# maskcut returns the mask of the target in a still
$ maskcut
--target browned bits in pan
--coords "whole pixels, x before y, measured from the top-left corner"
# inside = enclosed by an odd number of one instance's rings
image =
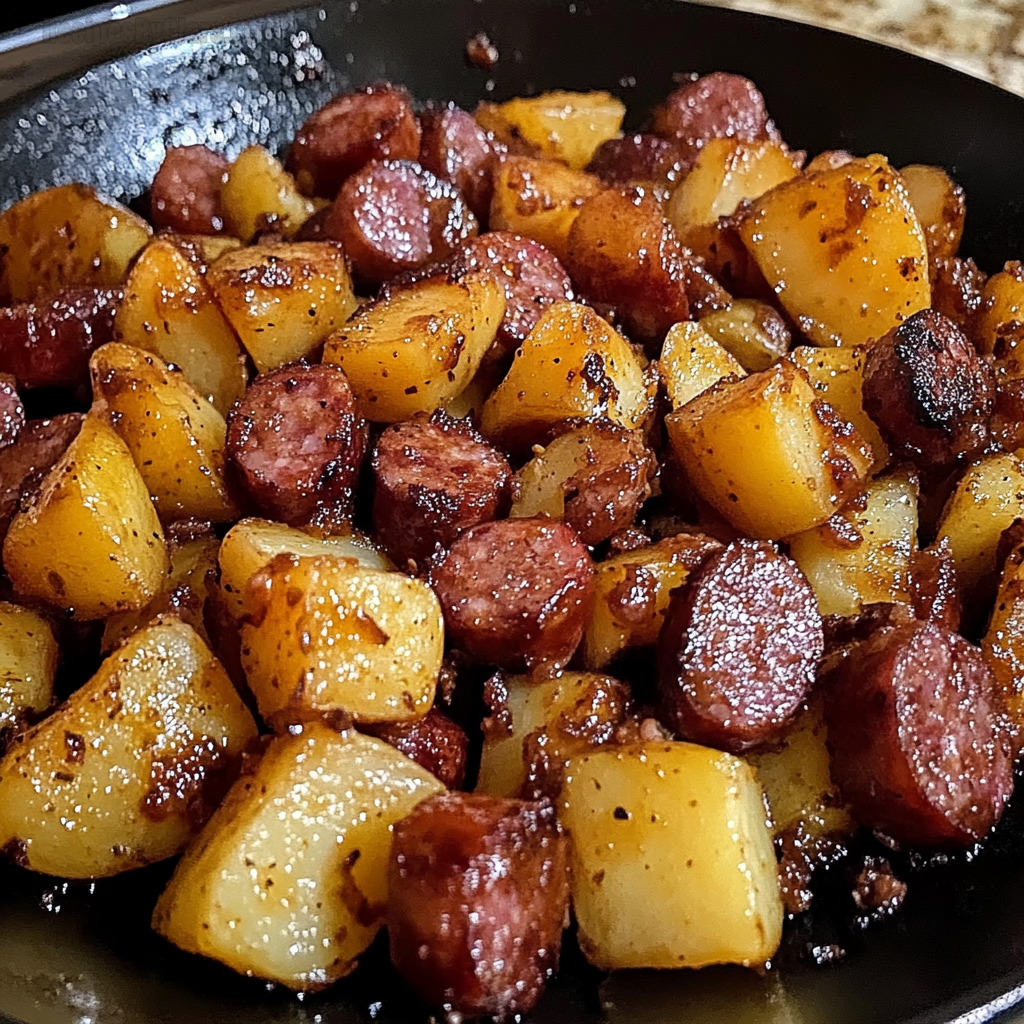
[[[514,669],[542,665],[555,667],[567,664],[583,636],[591,599],[593,567],[587,548],[569,526],[540,518],[493,521],[463,533],[430,571],[430,581],[441,603],[447,631],[453,645],[483,663]]]
[[[558,965],[562,929],[568,904],[567,843],[550,804],[449,793],[427,799],[395,827],[388,877],[388,927],[392,963],[421,998],[468,1015],[504,1018],[531,1010]]]
[[[481,31],[467,41],[466,46],[466,57],[470,64],[481,70],[487,71],[492,69],[497,64],[500,55],[498,49],[491,41],[487,34]]]
[[[420,146],[420,130],[407,90],[383,84],[336,97],[309,118],[300,129],[288,153],[286,167],[295,177],[300,188],[306,193],[333,199],[346,179],[374,160],[417,160]]]
[[[17,390],[15,378],[8,374],[0,373],[0,448],[5,447],[15,441],[25,422],[25,409]]]
[[[151,186],[151,216],[154,226],[188,234],[221,234],[225,228],[221,206],[221,188],[227,177],[229,163],[225,157],[203,145],[169,148]]]
[[[465,779],[469,747],[469,740],[464,730],[455,722],[436,708],[432,708],[424,717],[411,722],[363,727],[366,731],[390,744],[433,774],[450,789],[455,790],[462,788]]]
[[[318,511],[349,511],[367,443],[367,426],[356,411],[354,399],[343,370],[331,364],[309,366],[298,362],[257,378],[228,417],[227,458],[239,481],[261,511],[293,526],[308,523]]]
[[[739,540],[707,559],[682,590],[673,595],[658,643],[658,678],[661,718],[684,738],[738,753],[779,737],[811,691],[824,643],[821,619],[813,591],[795,563],[766,542]]]

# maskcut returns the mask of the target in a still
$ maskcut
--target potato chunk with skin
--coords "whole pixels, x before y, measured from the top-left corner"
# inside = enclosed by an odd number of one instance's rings
[[[855,429],[818,398],[806,375],[788,362],[782,360],[769,369],[737,381],[720,383],[665,419],[670,442],[699,495],[736,527],[752,537],[778,539],[822,524],[858,491],[870,465],[869,452]]]
[[[763,964],[773,956],[781,939],[783,912],[776,876],[776,860],[766,823],[762,792],[751,766],[734,756],[689,743],[653,743],[606,749],[574,758],[568,766],[560,817],[572,840],[572,895],[581,948],[589,961],[600,969],[700,967],[718,963]]]
[[[925,238],[903,183],[884,158],[875,156],[796,178],[763,194],[739,220],[739,234],[787,312],[811,341],[818,345],[862,344],[882,336],[906,317],[930,305],[930,289]]]
[[[588,307],[561,301],[550,307],[518,350],[508,374],[485,402],[481,416],[481,432],[501,446],[524,448],[543,439],[549,429],[572,419],[605,419],[631,430],[641,427],[649,411],[650,397],[640,361],[622,336]]]
[[[423,800],[445,790],[441,782],[389,745],[352,732],[339,734],[324,724],[310,723],[299,733],[274,738],[253,774],[240,779],[179,866],[154,910],[153,928],[182,949],[214,958],[237,971],[305,991],[323,989],[350,972],[383,924],[393,826]]]
[[[685,321],[673,326],[667,334],[658,361],[659,375],[664,384],[672,409],[677,410],[718,382],[729,377],[743,378],[747,373],[737,360],[697,322]]]
[[[454,398],[470,384],[483,357],[492,344],[505,312],[505,292],[499,281],[491,274],[473,273],[456,282],[437,277],[391,293],[357,313],[346,326],[326,340],[323,360],[343,367],[357,400],[358,412],[370,422],[396,423],[419,413],[431,413]]]
[[[189,518],[212,522],[236,520],[241,512],[227,490],[224,474],[226,423],[216,408],[197,393],[180,372],[173,371],[158,356],[127,345],[113,343],[99,348],[90,361],[94,396],[105,404],[112,425],[128,448],[162,519],[166,522]]]
[[[771,306],[766,303],[748,299],[736,299],[725,309],[715,311],[701,318],[701,326],[741,363],[745,370],[754,372],[766,369],[779,358],[786,354],[791,343],[791,334],[780,314]]]
[[[401,575],[362,568],[347,559],[323,555],[308,557],[278,554],[249,584],[241,630],[243,668],[264,720],[278,729],[331,712],[341,712],[364,722],[401,722],[423,717],[432,705],[443,654],[444,631],[441,607],[432,590],[424,582]]]
[[[0,601],[0,741],[6,731],[18,729],[27,719],[46,711],[53,701],[53,686],[59,655],[57,642],[49,623],[35,611],[4,601]]]
[[[815,592],[822,615],[854,615],[868,604],[911,601],[910,582],[911,558],[917,543],[917,482],[906,472],[878,479],[868,484],[863,502],[854,502],[823,525],[790,538],[790,554],[807,577]]]
[[[221,190],[221,201],[227,232],[247,243],[261,230],[274,230],[290,238],[315,211],[314,204],[300,193],[294,179],[263,146],[253,145],[242,151],[227,171],[227,178]]]
[[[206,282],[261,374],[310,355],[330,334],[342,326],[357,308],[344,251],[335,243],[327,241],[258,245],[228,252],[209,267]]]
[[[70,878],[105,877],[171,857],[180,851],[213,811],[233,779],[244,747],[257,735],[254,722],[219,663],[191,628],[171,617],[144,628],[103,663],[96,675],[57,711],[14,741],[0,765],[0,848],[13,851],[19,864],[35,871]]]
[[[981,304],[973,324],[972,339],[983,354],[992,354],[1001,335],[1009,335],[1024,322],[1024,262],[1010,261],[1005,264],[1003,270],[989,278],[983,287]]]
[[[158,238],[145,249],[133,266],[115,322],[117,340],[157,354],[166,362],[180,368],[190,383],[224,415],[245,390],[247,379],[244,357],[234,332],[213,298],[201,272],[177,245],[168,239]]]
[[[116,612],[141,607],[159,592],[168,568],[164,535],[145,484],[126,446],[102,416],[95,413],[86,417],[74,441],[46,477],[37,495],[12,521],[3,547],[3,563],[18,592],[45,600],[83,620],[104,618]]]
[[[73,286],[111,287],[123,283],[130,262],[149,240],[152,230],[143,219],[124,206],[98,194],[94,188],[81,184],[69,184],[36,192],[19,201],[0,215],[0,305],[28,302]]]
[[[966,212],[966,202],[963,188],[955,183],[942,168],[928,165],[911,165],[901,169],[899,173],[925,236],[930,260],[956,256],[963,231]]]

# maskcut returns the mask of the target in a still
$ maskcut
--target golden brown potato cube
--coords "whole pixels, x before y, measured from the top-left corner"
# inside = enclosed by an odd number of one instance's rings
[[[226,422],[216,408],[197,393],[180,372],[171,369],[157,355],[126,345],[113,342],[96,350],[90,361],[94,397],[104,402],[112,425],[130,451],[163,522],[192,518],[213,523],[236,520],[241,512],[227,490],[224,475]]]
[[[505,312],[505,291],[493,275],[473,273],[453,282],[440,276],[392,292],[359,311],[343,328],[326,340],[323,361],[339,364],[348,376],[361,415],[372,422],[395,423],[419,413],[431,413],[454,398],[470,384],[483,357],[492,344]]]
[[[877,472],[885,466],[889,459],[888,449],[876,425],[864,410],[863,401],[864,367],[868,349],[858,346],[828,347],[800,346],[791,350],[787,358],[806,372],[817,392],[842,418],[852,424],[873,453],[873,470]]]
[[[123,283],[130,262],[146,244],[152,233],[148,224],[129,209],[98,194],[94,188],[80,184],[69,184],[36,192],[19,201],[0,215],[0,305],[28,302],[72,286],[112,287]]]
[[[515,148],[526,145],[535,156],[562,161],[575,170],[583,170],[602,143],[619,135],[626,106],[611,94],[601,91],[581,93],[556,90],[533,97],[518,97],[499,105],[483,103],[476,113],[477,122],[487,131],[491,131],[500,142]]]
[[[331,555],[303,556],[279,554],[249,582],[241,631],[241,662],[263,718],[277,730],[331,712],[341,712],[360,722],[403,722],[421,718],[432,706],[443,654],[444,630],[441,607],[433,591],[424,582],[399,574],[363,568],[352,560]]]
[[[243,748],[256,737],[255,723],[217,660],[193,630],[172,617],[141,630],[102,664],[96,675],[53,714],[15,740],[0,764],[0,845],[27,869],[68,878],[107,877],[179,854],[217,806],[237,772]]]
[[[579,928],[579,943],[588,960],[600,969],[701,967],[719,962],[761,966],[774,955],[781,938],[783,911],[776,876],[776,863],[761,790],[752,767],[737,757],[694,744],[661,742],[600,750],[573,759],[568,767],[559,818],[572,839],[572,901]]]
[[[982,354],[992,354],[1001,335],[1012,335],[1015,328],[1024,323],[1024,263],[1013,261],[1005,263],[1003,271],[990,277],[983,287],[981,304],[974,322],[972,337]]]
[[[936,166],[915,164],[902,168],[899,173],[924,233],[930,260],[955,256],[959,248],[966,214],[966,203],[964,190],[949,177],[945,170]]]
[[[494,174],[494,190],[490,211],[490,228],[496,231],[510,231],[534,239],[547,247],[562,261],[566,260],[568,236],[581,204],[603,189],[599,179],[585,172],[571,169],[555,161],[512,156],[499,165]]]
[[[666,336],[658,362],[659,375],[665,387],[672,409],[677,410],[718,382],[729,377],[743,378],[747,373],[737,360],[716,340],[707,333],[700,324],[692,321],[684,321],[672,327]]]
[[[445,790],[442,783],[390,745],[353,732],[339,734],[324,724],[310,723],[298,734],[275,737],[252,774],[242,777],[180,863],[152,916],[155,930],[182,949],[216,959],[240,973],[280,983],[297,990],[322,990],[352,970],[383,924],[393,826],[423,800]]]
[[[49,708],[53,700],[53,687],[58,661],[58,646],[49,622],[35,611],[4,601],[0,601],[0,740],[10,731],[20,728],[26,720],[42,714]]]
[[[707,141],[699,153],[694,165],[673,192],[666,206],[666,217],[680,238],[684,238],[691,228],[712,224],[720,217],[731,216],[742,201],[756,199],[774,187],[798,176],[800,172],[799,155],[788,152],[781,144],[770,141],[745,142],[730,138],[714,138]]]
[[[342,246],[327,241],[278,244],[263,244],[226,253],[209,268],[207,275],[208,286],[261,374],[312,354],[328,335],[340,328],[358,307]]]
[[[550,428],[571,419],[605,419],[629,429],[639,429],[649,412],[651,397],[641,364],[626,340],[589,307],[561,301],[549,307],[517,351],[508,375],[485,402],[481,417],[481,432],[501,445],[526,446],[541,440]]]
[[[917,546],[917,481],[904,471],[869,482],[863,501],[855,502],[820,526],[790,538],[790,553],[812,585],[822,614],[854,615],[873,602],[910,602],[909,579],[911,557]]]
[[[168,564],[163,532],[145,484],[125,444],[101,414],[87,415],[75,440],[45,478],[37,495],[12,521],[3,548],[3,565],[19,593],[45,600],[83,620],[105,618],[118,611],[139,608],[152,599],[162,587]]]
[[[785,360],[768,369],[739,381],[722,382],[665,418],[669,441],[697,493],[734,526],[753,538],[779,539],[822,524],[858,492],[871,463],[870,454],[856,430],[819,399],[806,374]]]
[[[948,500],[938,526],[937,541],[947,538],[959,581],[966,595],[970,595],[987,577],[998,569],[996,561],[1001,534],[1018,518],[1024,517],[1024,466],[1015,454],[998,454],[984,457],[969,468]]]
[[[991,617],[981,645],[983,655],[1003,693],[1009,717],[1018,729],[1024,731],[1024,545],[1018,545],[1010,553],[1003,567],[998,591]]]
[[[930,306],[930,289],[925,239],[902,181],[883,157],[875,156],[793,179],[762,195],[740,218],[738,228],[743,241],[786,310],[809,339],[818,345],[861,344],[878,338],[912,314]]]
[[[292,236],[315,211],[314,203],[300,193],[294,179],[263,146],[253,145],[242,151],[229,168],[221,193],[221,203],[227,232],[247,243],[260,231],[276,231],[287,238]]]
[[[727,308],[715,311],[701,318],[701,327],[739,361],[745,371],[754,372],[766,369],[779,358],[787,354],[791,341],[790,331],[781,316],[774,308],[763,302],[747,299],[736,299]]]
[[[145,249],[133,266],[115,322],[117,340],[157,354],[166,362],[180,368],[188,381],[224,415],[244,392],[247,380],[244,357],[234,332],[214,300],[201,273],[172,241],[158,238]]]

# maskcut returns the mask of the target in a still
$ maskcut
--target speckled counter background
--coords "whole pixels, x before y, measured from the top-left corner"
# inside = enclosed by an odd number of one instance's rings
[[[944,63],[1024,95],[1024,2],[1020,0],[696,0],[712,5],[784,17],[849,33],[895,46]]]

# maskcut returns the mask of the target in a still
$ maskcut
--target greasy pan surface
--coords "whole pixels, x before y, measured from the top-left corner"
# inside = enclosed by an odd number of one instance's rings
[[[962,249],[989,271],[1024,253],[1024,101],[948,70],[884,48],[806,27],[662,0],[603,0],[551,3],[540,0],[363,0],[262,18],[221,31],[205,31],[273,5],[186,2],[71,34],[48,30],[27,48],[0,38],[0,208],[34,188],[72,180],[91,181],[117,197],[132,199],[149,183],[167,144],[206,142],[233,155],[252,140],[280,146],[331,93],[384,77],[408,86],[419,99],[454,99],[463,105],[556,87],[612,89],[626,101],[635,122],[672,87],[673,72],[729,70],[754,78],[786,140],[796,148],[886,152],[896,166],[911,162],[943,164],[967,190],[969,215]],[[896,861],[911,890],[902,913],[862,931],[824,898],[788,935],[776,967],[763,977],[732,968],[673,974],[625,974],[603,981],[569,951],[564,971],[530,1020],[713,1024],[970,1024],[1018,1019],[1012,1008],[1024,993],[1024,801],[1018,799],[986,849],[972,861],[924,866]],[[0,1017],[49,1024],[151,1024],[380,1021],[412,1023],[429,1017],[387,970],[379,943],[358,973],[327,994],[302,1001],[176,951],[148,932],[148,913],[170,869],[164,866],[95,885],[67,885],[0,867]],[[489,74],[465,66],[464,41],[482,28],[498,43],[502,58]],[[847,952],[844,960],[818,968],[812,951],[835,944]],[[124,57],[139,47],[180,36],[190,37]],[[845,879],[838,874],[823,885],[841,895]]]

